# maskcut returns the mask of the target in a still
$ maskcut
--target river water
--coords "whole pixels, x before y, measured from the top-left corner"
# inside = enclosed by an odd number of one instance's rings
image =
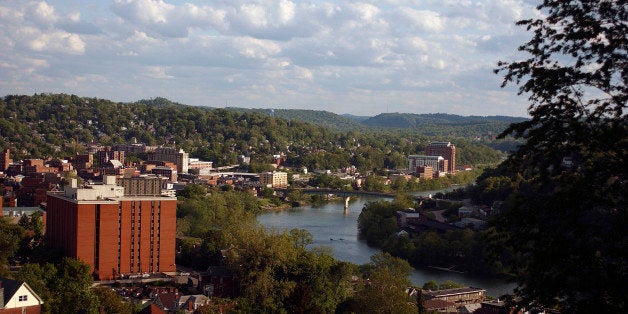
[[[280,212],[263,214],[258,217],[258,222],[267,228],[281,231],[295,228],[308,230],[313,235],[313,244],[309,246],[324,246],[331,247],[334,255],[337,259],[357,264],[364,264],[370,262],[370,257],[380,251],[375,248],[369,247],[365,242],[358,239],[357,220],[361,210],[367,202],[382,198],[370,197],[352,197],[349,206],[349,211],[345,215],[343,202],[333,202],[318,206],[304,206]],[[485,289],[488,295],[496,297],[512,292],[514,285],[497,279],[477,277],[458,273],[428,268],[415,269],[411,275],[410,280],[414,285],[421,286],[426,282],[432,280],[438,283],[450,280],[462,285]],[[439,191],[430,191],[416,194],[428,195]]]

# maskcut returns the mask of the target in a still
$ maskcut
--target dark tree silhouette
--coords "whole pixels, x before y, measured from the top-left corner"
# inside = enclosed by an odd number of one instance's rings
[[[627,305],[628,293],[626,286],[626,249],[628,242],[626,231],[626,152],[628,148],[628,121],[626,114],[628,70],[627,51],[628,16],[626,2],[617,0],[545,0],[538,8],[544,17],[517,22],[533,33],[532,39],[518,48],[530,57],[518,62],[500,62],[495,72],[504,74],[504,84],[519,84],[519,94],[529,95],[531,120],[511,125],[501,136],[513,135],[526,141],[501,167],[514,175],[521,175],[525,180],[509,200],[509,209],[498,223],[506,238],[505,245],[516,253],[515,269],[520,286],[516,292],[519,306],[553,306],[570,313],[619,313]]]

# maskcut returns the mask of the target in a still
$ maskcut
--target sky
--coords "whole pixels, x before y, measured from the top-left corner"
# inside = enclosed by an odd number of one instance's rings
[[[27,1],[1,0],[0,9],[0,95],[48,93],[62,93],[127,102],[158,97],[193,106],[324,110],[339,114],[371,116],[387,112],[527,116],[528,101],[526,95],[517,95],[517,86],[501,87],[502,75],[492,73],[498,61],[512,61],[526,58],[516,47],[528,41],[531,35],[515,24],[517,20],[540,17],[534,0],[404,0],[352,1],[313,0],[307,1],[273,0],[242,1],[238,0],[69,0]]]

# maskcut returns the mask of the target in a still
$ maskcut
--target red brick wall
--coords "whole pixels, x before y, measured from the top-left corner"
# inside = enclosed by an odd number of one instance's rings
[[[160,232],[161,242],[160,240],[159,271],[164,272],[176,271],[175,260],[175,255],[176,251],[175,247],[176,233],[176,200],[171,200],[173,201],[161,202],[161,211]]]
[[[49,245],[54,248],[62,250],[68,257],[76,257],[76,241],[75,241],[77,234],[77,205],[59,198],[48,196],[47,200],[46,217],[46,237]]]
[[[120,274],[128,274],[132,272],[130,267],[131,245],[131,202],[123,202],[119,205],[122,207],[121,228],[121,236],[120,234],[121,241],[121,245],[120,258],[121,262],[120,267]]]
[[[75,240],[76,244],[76,253],[75,257],[90,265],[93,269],[95,268],[94,261],[95,230],[95,214],[96,204],[78,204],[78,210],[75,214],[77,217],[77,231]]]
[[[28,314],[37,314],[41,313],[41,306],[39,305],[35,305],[33,306],[25,307],[25,313]],[[21,306],[20,308],[0,309],[0,313],[5,314],[5,313],[10,314],[22,314],[23,312]]]
[[[78,258],[92,266],[98,279],[103,280],[113,279],[117,276],[123,274],[154,272],[175,271],[176,204],[176,200],[146,200],[140,201],[124,200],[117,204],[77,204],[58,198],[49,196],[48,200],[46,232],[50,246],[64,250],[67,256]],[[100,216],[98,232],[98,257],[97,266],[95,258],[97,207],[99,207]],[[118,243],[120,239],[120,250],[118,254]],[[118,270],[118,258],[121,264]],[[151,249],[154,256],[151,260]],[[130,262],[133,255],[133,263]]]
[[[100,204],[100,211],[99,246],[99,254],[98,265],[95,266],[98,271],[98,277],[100,278],[113,279],[118,273],[117,269],[118,265],[118,204]]]

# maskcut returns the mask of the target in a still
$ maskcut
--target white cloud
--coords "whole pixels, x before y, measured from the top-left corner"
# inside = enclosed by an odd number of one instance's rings
[[[171,79],[174,77],[167,73],[167,69],[165,67],[155,66],[148,66],[144,68],[144,72],[143,74],[149,78],[156,79]]]
[[[248,58],[264,59],[277,54],[282,50],[279,45],[270,41],[257,39],[253,38],[236,38],[234,41],[235,46],[238,49],[239,53]]]
[[[189,104],[208,104],[209,99],[230,99],[243,106],[256,107],[279,103],[287,106],[366,114],[380,113],[383,105],[399,104],[396,111],[428,112],[437,107],[442,112],[479,112],[523,115],[527,106],[514,95],[495,94],[500,81],[490,70],[498,60],[518,57],[516,47],[527,39],[526,33],[514,26],[514,19],[538,16],[532,5],[522,0],[346,0],[297,1],[284,0],[149,0],[21,1],[0,1],[0,93],[37,92],[54,90],[122,100],[164,96]],[[521,106],[518,112],[515,105],[503,106],[506,101]],[[311,104],[325,104],[329,107],[313,108]]]
[[[31,35],[35,35],[32,39],[28,40],[27,45],[30,49],[37,51],[42,51],[61,52],[69,54],[83,54],[85,51],[85,44],[79,35],[60,31],[54,31],[47,33],[36,33],[38,34],[31,33]]]
[[[410,27],[419,31],[428,32],[437,32],[441,30],[445,27],[445,22],[438,12],[427,10],[419,10],[407,7],[403,7],[399,9],[399,17],[406,20],[410,23]]]
[[[54,8],[47,3],[43,1],[35,4],[34,5],[33,12],[34,18],[45,23],[54,23],[57,19]]]

